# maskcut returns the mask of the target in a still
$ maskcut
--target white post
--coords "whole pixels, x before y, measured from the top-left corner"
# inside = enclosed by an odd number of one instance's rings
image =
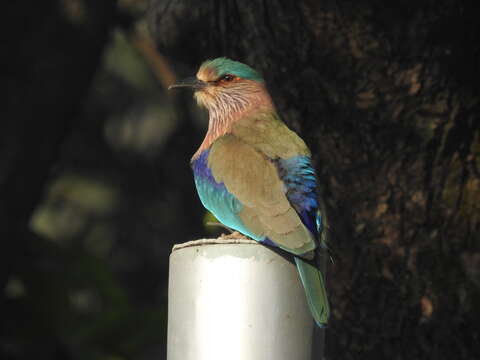
[[[175,246],[170,257],[169,294],[167,356],[167,360],[311,360],[312,354],[313,321],[309,312],[304,293],[295,265],[284,257],[255,241],[240,239],[206,239]],[[323,351],[323,337],[318,335],[315,346]]]

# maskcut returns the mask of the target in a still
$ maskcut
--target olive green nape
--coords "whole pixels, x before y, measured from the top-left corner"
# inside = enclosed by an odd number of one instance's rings
[[[237,76],[241,78],[255,81],[260,82],[264,82],[264,80],[260,74],[249,66],[240,62],[235,61],[224,57],[220,57],[212,60],[207,60],[203,62],[200,68],[201,69],[209,68],[214,70],[218,77],[220,77],[226,74],[229,74]]]

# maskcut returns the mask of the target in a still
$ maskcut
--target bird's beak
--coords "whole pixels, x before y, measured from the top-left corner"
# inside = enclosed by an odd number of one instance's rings
[[[195,77],[191,77],[183,80],[178,81],[175,83],[169,86],[168,90],[175,88],[186,87],[193,88],[191,89],[198,90],[204,88],[207,84],[206,82],[199,80]]]

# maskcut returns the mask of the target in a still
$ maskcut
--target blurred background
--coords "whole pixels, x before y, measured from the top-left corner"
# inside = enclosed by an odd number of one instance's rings
[[[0,127],[0,351],[1,359],[165,359],[168,259],[172,244],[219,234],[221,230],[206,224],[211,218],[200,205],[188,162],[205,134],[207,116],[193,104],[191,93],[165,91],[175,79],[193,75],[202,60],[227,55],[262,71],[283,119],[306,140],[311,148],[333,227],[333,259],[327,275],[333,314],[326,336],[326,359],[480,359],[480,23],[475,1],[421,0],[391,3],[375,0],[348,1],[217,0],[59,0],[21,1],[3,3],[2,82],[5,86]]]

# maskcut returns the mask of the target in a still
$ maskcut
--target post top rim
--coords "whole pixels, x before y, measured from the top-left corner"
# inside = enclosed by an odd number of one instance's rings
[[[214,239],[202,239],[185,242],[186,243],[175,244],[172,249],[172,252],[189,247],[193,247],[209,245],[220,245],[237,244],[260,245],[257,241],[249,239],[243,238],[220,238]]]

